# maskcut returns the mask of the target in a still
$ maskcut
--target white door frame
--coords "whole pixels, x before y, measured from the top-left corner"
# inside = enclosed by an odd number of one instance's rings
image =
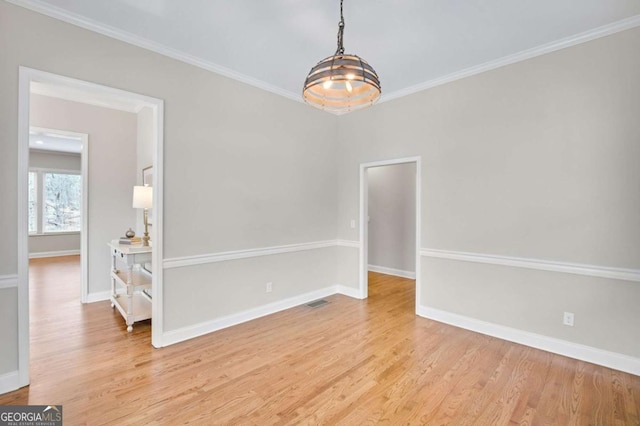
[[[154,122],[153,177],[154,196],[153,200],[154,222],[151,232],[153,243],[152,261],[157,271],[152,277],[152,314],[153,318],[152,333],[152,346],[163,347],[163,305],[162,276],[163,242],[162,237],[163,219],[163,140],[164,104],[163,100],[72,78],[62,76],[26,67],[20,65],[19,70],[18,105],[18,209],[17,226],[18,236],[17,245],[18,267],[18,363],[19,387],[29,385],[29,280],[28,276],[29,264],[28,241],[28,193],[30,102],[30,88],[32,82],[40,82],[99,95],[105,95],[111,98],[137,102],[152,109]]]
[[[82,198],[81,215],[80,251],[81,261],[81,303],[87,303],[88,295],[88,200],[89,176],[88,169],[89,147],[87,134],[57,129],[53,129],[34,126],[30,126],[30,130],[32,130],[43,133],[51,133],[80,139],[82,144],[81,155]]]
[[[360,225],[359,258],[359,297],[363,299],[368,298],[368,189],[368,177],[366,172],[367,168],[410,163],[415,163],[416,167],[415,198],[416,213],[415,216],[415,262],[416,284],[416,314],[421,298],[420,250],[421,244],[421,233],[420,229],[421,217],[421,156],[410,157],[365,163],[360,163],[360,193],[359,197],[360,205],[359,209],[360,213],[359,221]]]

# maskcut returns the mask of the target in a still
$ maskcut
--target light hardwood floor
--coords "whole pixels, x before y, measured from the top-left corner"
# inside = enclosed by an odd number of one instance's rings
[[[86,424],[286,424],[417,424],[496,425],[517,424],[550,425],[640,425],[640,377],[589,364],[416,317],[414,313],[414,281],[371,272],[369,300],[361,301],[338,295],[327,298],[330,303],[317,309],[301,306],[160,350],[150,347],[150,322],[136,324],[132,333],[127,333],[123,318],[105,302],[80,305],[78,257],[32,260],[31,265],[31,386],[0,396],[0,404],[62,404],[65,425]]]

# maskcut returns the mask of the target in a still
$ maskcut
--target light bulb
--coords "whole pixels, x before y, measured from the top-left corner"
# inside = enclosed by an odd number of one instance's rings
[[[347,82],[346,80],[345,85],[348,92],[352,92],[353,89],[351,84],[348,80]]]
[[[328,89],[331,88],[332,84],[332,81],[330,80],[328,80],[323,83],[323,87],[324,89]]]
[[[351,73],[350,73],[346,75],[346,78],[349,80],[353,80],[355,77],[355,75]]]

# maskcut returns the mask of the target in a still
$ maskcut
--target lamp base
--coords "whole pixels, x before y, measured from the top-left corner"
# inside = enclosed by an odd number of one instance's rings
[[[150,238],[148,230],[148,209],[145,208],[143,217],[144,221],[144,235],[142,238],[142,245],[146,247],[150,246],[149,245]]]

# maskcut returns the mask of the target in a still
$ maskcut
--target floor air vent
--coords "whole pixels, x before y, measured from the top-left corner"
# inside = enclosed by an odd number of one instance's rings
[[[320,300],[312,301],[306,305],[312,308],[316,308],[324,305],[330,303],[323,299],[318,299]]]

